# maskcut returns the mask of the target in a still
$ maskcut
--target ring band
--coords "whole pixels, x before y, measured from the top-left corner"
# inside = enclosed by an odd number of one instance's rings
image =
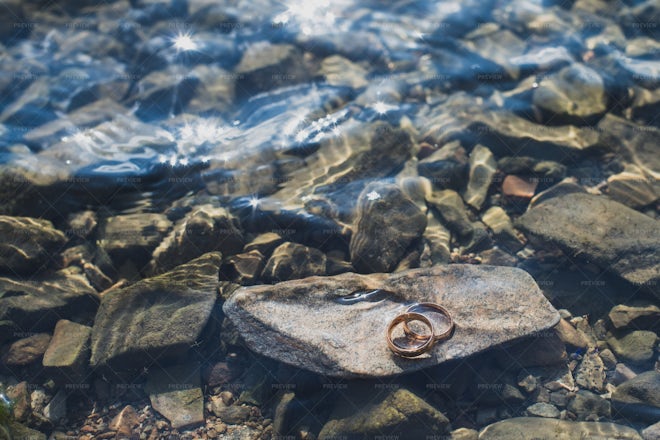
[[[411,310],[419,307],[428,308],[435,310],[447,318],[449,322],[449,326],[447,330],[439,334],[433,334],[435,342],[441,341],[450,338],[455,328],[455,325],[450,314],[443,306],[434,303],[426,302],[424,303],[415,303],[408,307],[405,313],[416,313]],[[417,333],[408,326],[407,321],[404,321],[403,325],[405,334],[413,339],[424,340],[428,338],[428,335]]]
[[[434,329],[432,322],[424,315],[416,312],[404,312],[393,319],[390,323],[387,330],[387,342],[390,349],[399,356],[409,358],[418,356],[430,350],[433,346],[435,342],[435,338],[433,337]],[[393,342],[392,337],[392,333],[394,329],[398,324],[403,323],[406,328],[409,321],[419,321],[427,325],[431,331],[431,336],[425,336],[414,333],[419,336],[413,339],[418,340],[424,340],[423,344],[410,348],[401,347]]]

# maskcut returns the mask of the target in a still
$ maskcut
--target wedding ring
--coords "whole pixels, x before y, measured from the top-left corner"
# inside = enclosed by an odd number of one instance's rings
[[[433,336],[434,332],[434,328],[432,322],[424,315],[414,312],[404,312],[393,319],[390,323],[387,330],[387,342],[390,349],[396,354],[402,357],[410,358],[418,356],[428,351],[433,347],[435,340]],[[404,347],[395,343],[392,338],[392,333],[397,326],[402,323],[407,327],[407,323],[411,321],[419,321],[425,324],[430,330],[430,335],[425,337],[415,332],[418,337],[411,339],[414,341],[423,341],[422,343],[409,347]]]
[[[455,325],[449,312],[443,306],[433,303],[426,302],[424,303],[415,303],[408,307],[405,313],[421,313],[419,309],[431,309],[436,312],[442,314],[448,321],[448,329],[439,334],[433,333],[435,342],[441,341],[450,338],[455,328]],[[429,336],[429,335],[417,333],[408,326],[407,321],[403,321],[404,333],[411,338],[421,340],[426,340]]]

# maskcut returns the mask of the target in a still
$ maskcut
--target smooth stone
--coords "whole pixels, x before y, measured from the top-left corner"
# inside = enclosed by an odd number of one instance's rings
[[[515,175],[508,175],[503,179],[502,190],[503,196],[525,199],[531,199],[535,194],[537,186],[537,182],[533,180]]]
[[[464,265],[450,265],[396,273],[363,275],[350,273],[329,277],[316,277],[274,284],[238,288],[222,308],[252,350],[285,363],[326,375],[342,377],[380,377],[419,370],[453,359],[460,359],[508,341],[541,332],[556,325],[560,316],[545,298],[531,277],[520,269],[503,267]],[[453,337],[442,344],[442,349],[413,360],[398,358],[391,353],[383,336],[390,320],[404,309],[407,303],[424,301],[441,303],[451,312],[457,327]],[[357,292],[356,298],[341,299]]]
[[[145,388],[154,409],[169,421],[174,429],[188,429],[196,427],[204,423],[204,398],[201,386],[199,367],[194,364],[183,364],[165,368],[149,374]]]
[[[131,436],[134,430],[139,425],[139,420],[138,415],[134,407],[130,405],[126,405],[111,421],[108,426],[111,430],[116,431],[119,436]]]
[[[243,405],[233,405],[227,406],[223,404],[213,405],[212,411],[222,422],[233,425],[237,425],[242,424],[250,418],[252,412],[251,407]]]
[[[245,245],[243,251],[247,253],[255,250],[261,253],[263,256],[268,257],[272,254],[273,250],[283,243],[283,238],[279,234],[272,232],[267,232],[258,235],[251,241]]]
[[[589,339],[581,332],[574,327],[569,322],[562,318],[555,328],[561,340],[568,345],[576,348],[580,348],[584,349],[588,347],[590,343]]]
[[[39,333],[17,340],[7,347],[5,352],[2,356],[2,363],[8,368],[26,366],[41,360],[51,340],[51,335],[47,333]]]
[[[363,67],[339,55],[332,55],[322,60],[318,74],[323,76],[328,84],[335,86],[348,86],[358,90],[368,85],[367,77],[368,73]]]
[[[641,434],[644,440],[660,440],[660,422],[658,422],[641,431]]]
[[[99,299],[98,295],[83,275],[67,268],[48,275],[37,277],[27,281],[5,278],[0,278],[0,292],[4,292],[0,299],[0,320],[10,320],[18,327],[17,332],[51,331],[60,319],[79,319],[93,316],[98,306]],[[7,291],[14,294],[7,295]]]
[[[599,417],[611,417],[611,406],[609,401],[594,393],[584,390],[579,390],[573,399],[568,404],[567,409],[578,416],[578,420],[583,420],[592,415]]]
[[[153,258],[149,265],[149,272],[153,274],[162,273],[187,262],[205,253],[219,251],[225,256],[236,254],[243,248],[244,242],[243,237],[238,220],[224,208],[206,204],[195,208],[182,219],[153,251]]]
[[[220,273],[221,279],[229,280],[242,285],[256,284],[259,276],[261,275],[266,263],[264,256],[257,250],[241,253],[228,258],[221,268]]]
[[[52,223],[47,220],[25,217],[13,217],[1,215],[0,220],[0,236],[4,237],[3,242],[0,246],[0,272],[31,274],[44,268],[49,262],[50,255],[60,249],[67,241],[65,235],[60,231],[54,228]]]
[[[100,224],[98,246],[110,255],[112,259],[118,262],[128,259],[141,261],[149,256],[170,229],[172,225],[165,215],[154,213],[138,213],[121,215],[107,218]]]
[[[51,341],[44,355],[42,363],[45,369],[50,372],[50,376],[56,376],[60,383],[68,383],[72,389],[75,385],[79,385],[86,379],[86,375],[90,353],[89,344],[91,333],[91,327],[90,327],[64,319],[57,322]]]
[[[324,275],[326,271],[326,257],[324,253],[317,249],[302,245],[297,243],[285,242],[275,249],[265,266],[262,273],[262,277],[267,280],[276,282],[303,278],[315,275]]]
[[[633,378],[638,375],[626,365],[622,363],[616,363],[615,368],[614,375],[611,382],[615,385],[619,385],[624,382],[625,382]]]
[[[519,417],[500,421],[488,426],[479,432],[479,440],[508,440],[513,438],[521,440],[534,440],[539,438],[557,440],[572,440],[578,438],[602,438],[622,440],[642,440],[640,436],[634,428],[607,422],[577,422],[534,417]]]
[[[607,110],[607,97],[603,80],[597,72],[585,66],[576,63],[566,67],[555,74],[550,75],[540,82],[538,87],[534,90],[533,101],[534,105],[548,112],[548,119],[555,117],[564,122],[568,121],[582,123],[585,119],[602,114]]]
[[[601,358],[606,369],[609,370],[614,370],[617,365],[617,360],[614,354],[610,349],[606,348],[607,349],[600,350],[599,355]]]
[[[52,398],[49,402],[45,407],[43,411],[43,415],[52,422],[56,422],[60,420],[65,418],[67,414],[67,394],[64,389],[60,389]]]
[[[660,282],[660,263],[657,258],[657,250],[660,246],[660,223],[645,215],[604,197],[586,194],[575,193],[557,197],[547,200],[526,212],[518,221],[518,227],[528,234],[556,244],[574,254],[578,253],[589,259],[594,263],[612,271],[632,283],[645,286],[660,296],[660,290],[652,288]]]
[[[656,202],[659,197],[653,186],[651,178],[644,175],[643,172],[636,167],[629,165],[624,171],[618,174],[610,176],[607,180],[607,194],[612,198],[617,201],[633,208],[641,208]]]
[[[527,407],[526,411],[528,415],[532,416],[548,418],[559,418],[560,412],[554,405],[547,403],[539,402]]]
[[[469,177],[467,187],[463,196],[466,203],[475,209],[480,210],[486,199],[487,194],[497,168],[497,164],[493,155],[489,149],[481,145],[477,145],[473,149],[469,157]]]
[[[434,191],[427,200],[430,206],[434,208],[439,215],[443,224],[447,226],[451,231],[462,237],[470,236],[473,233],[474,227],[467,214],[467,210],[460,195],[455,191],[447,189],[448,190]]]
[[[530,201],[528,207],[531,208],[536,206],[547,200],[564,195],[576,193],[586,193],[585,189],[577,183],[576,179],[570,178],[565,178],[565,179],[545,190],[535,195]]]
[[[165,274],[142,280],[122,289],[108,291],[103,297],[92,329],[91,346],[92,353],[90,363],[92,367],[121,371],[134,370],[149,366],[155,361],[161,364],[179,359],[204,337],[203,331],[215,308],[218,273],[221,262],[220,253],[208,253]]]
[[[427,225],[426,214],[409,198],[402,191],[398,186],[389,183],[373,182],[366,186],[360,195],[357,204],[357,215],[354,226],[354,231],[349,245],[349,249],[353,266],[360,273],[389,272],[394,269],[413,242],[421,237]]]
[[[449,420],[440,412],[415,394],[405,389],[399,389],[395,391],[378,393],[374,395],[372,387],[365,395],[359,395],[355,391],[344,397],[345,402],[337,403],[327,422],[323,427],[318,436],[319,440],[327,440],[339,438],[370,438],[384,433],[397,436],[403,435],[408,438],[415,438],[422,437],[430,432],[438,433],[445,432],[449,424]]]
[[[660,307],[654,304],[650,304],[642,306],[618,304],[609,311],[608,317],[611,323],[616,329],[631,328],[643,330],[653,330],[660,329]]]
[[[623,335],[613,335],[606,340],[608,344],[618,358],[627,360],[633,363],[645,363],[651,360],[654,355],[654,348],[658,338],[655,332],[651,331],[638,330],[627,333]]]
[[[459,428],[452,431],[451,430],[449,440],[478,440],[478,431],[473,429],[465,428]]]
[[[514,253],[522,248],[523,244],[519,239],[513,227],[513,223],[505,210],[498,206],[493,206],[486,211],[482,216],[483,223],[492,231],[499,244]]]
[[[508,266],[515,267],[518,263],[518,259],[514,256],[496,247],[489,249],[484,251],[479,254],[482,264],[497,266]]]
[[[603,362],[597,352],[593,351],[588,351],[584,356],[575,374],[575,381],[580,387],[598,392],[603,392],[605,379],[604,366]]]
[[[437,219],[433,212],[429,211],[427,214],[427,226],[424,232],[423,237],[425,242],[429,248],[429,253],[430,265],[445,264],[450,262],[451,258],[451,234],[449,230]]]
[[[613,409],[629,418],[654,421],[660,419],[660,372],[656,371],[648,371],[638,375],[631,379],[617,386],[613,392],[611,397]]]
[[[464,149],[458,141],[448,143],[418,163],[417,168],[419,175],[428,178],[435,188],[442,189],[451,189],[458,190],[464,186],[468,176],[468,157]]]

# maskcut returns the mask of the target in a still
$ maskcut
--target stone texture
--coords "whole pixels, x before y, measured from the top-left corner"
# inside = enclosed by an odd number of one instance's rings
[[[252,251],[241,253],[228,258],[221,268],[220,275],[222,280],[229,280],[242,285],[248,285],[256,283],[264,268],[266,263],[263,255],[257,249]]]
[[[510,218],[504,210],[498,206],[493,206],[486,211],[482,216],[482,220],[493,232],[499,244],[508,249],[512,252],[516,252],[521,249],[523,245],[517,236]]]
[[[19,423],[11,421],[9,425],[8,429],[13,439],[18,439],[41,440],[46,440],[47,436],[39,431],[28,427]]]
[[[657,201],[659,197],[652,184],[653,180],[649,177],[645,176],[639,168],[629,165],[623,172],[610,176],[607,180],[608,189],[607,194],[613,199],[633,208],[639,208],[647,206]]]
[[[644,440],[660,440],[660,422],[658,422],[641,431],[641,434]]]
[[[317,249],[305,246],[297,243],[285,242],[276,248],[269,259],[262,273],[262,277],[269,281],[280,281],[303,278],[315,275],[324,275],[326,270],[326,257],[324,253]]]
[[[171,228],[171,223],[165,215],[153,213],[138,213],[121,215],[107,218],[100,226],[98,244],[107,253],[117,262],[121,262],[125,259],[139,260],[146,259],[161,241],[166,233]]]
[[[0,278],[0,320],[9,320],[15,323],[18,332],[51,331],[58,320],[87,317],[94,314],[98,306],[99,297],[83,275],[69,268],[51,274],[33,278],[28,281],[6,278]]]
[[[212,315],[215,304],[221,258],[220,253],[208,253],[165,274],[143,280],[122,289],[110,291],[104,295],[93,326],[91,342],[91,365],[96,368],[108,367],[116,371],[138,369],[150,365],[156,360],[160,363],[179,358],[187,353],[191,346],[198,341],[206,324]]]
[[[604,381],[605,379],[604,366],[603,362],[597,352],[593,351],[588,351],[584,356],[575,374],[575,381],[580,387],[598,392],[604,392]]]
[[[644,404],[660,408],[660,372],[656,371],[647,371],[636,376],[618,386],[612,394],[612,399],[620,402]]]
[[[467,210],[459,194],[452,190],[444,190],[440,191],[434,191],[429,197],[427,201],[435,210],[441,218],[443,223],[453,232],[462,237],[470,236],[473,232],[474,228],[467,214]]]
[[[550,328],[558,322],[559,315],[546,300],[530,276],[517,268],[464,265],[451,265],[391,274],[361,275],[350,273],[329,277],[316,277],[270,285],[244,287],[236,290],[222,308],[236,326],[250,349],[283,362],[328,375],[344,377],[367,376],[386,376],[418,370],[453,359],[460,359],[502,343]],[[457,328],[452,338],[442,343],[428,354],[413,360],[400,359],[392,354],[386,344],[384,333],[389,321],[411,302],[431,301],[443,304],[453,315]],[[350,300],[341,298],[353,294]]]
[[[162,370],[155,371],[149,375],[145,388],[154,409],[169,420],[174,429],[182,429],[193,428],[204,423],[204,413],[203,409],[204,399],[201,387],[199,367],[194,364],[185,364],[172,366]]]
[[[465,202],[476,210],[480,210],[486,199],[487,193],[496,170],[497,164],[493,155],[489,149],[481,145],[476,145],[470,154],[469,161],[469,178],[467,187],[464,194],[464,198]]]
[[[588,391],[581,390],[576,393],[574,398],[569,403],[567,409],[576,415],[580,421],[594,415],[598,417],[611,417],[611,406],[609,401],[603,398],[598,395]]]
[[[4,238],[0,244],[0,272],[29,274],[36,272],[49,264],[50,254],[57,251],[66,241],[65,235],[60,231],[54,228],[51,221],[26,217],[20,217],[0,216],[0,236]]]
[[[555,328],[559,336],[563,342],[573,347],[585,349],[589,346],[590,342],[588,338],[580,331],[575,328],[569,322],[562,318]]]
[[[613,307],[608,315],[610,321],[615,329],[620,329],[627,328],[645,330],[656,329],[660,329],[660,308],[654,304],[650,304],[643,306],[630,306],[622,304]]]
[[[531,416],[549,418],[559,418],[560,412],[554,405],[547,403],[543,402],[539,402],[529,406],[526,410],[527,414]]]
[[[29,365],[41,360],[46,350],[51,339],[51,335],[47,333],[39,333],[28,337],[17,340],[8,347],[2,357],[2,363],[9,368],[25,366]]]
[[[127,405],[112,419],[108,426],[112,431],[117,431],[117,435],[130,437],[133,433],[133,430],[138,426],[139,422],[138,415],[133,406]]]
[[[232,405],[226,406],[222,401],[217,404],[213,403],[212,412],[224,423],[236,425],[242,424],[250,418],[252,412],[250,406],[240,405]]]
[[[389,435],[402,436],[406,438],[419,438],[431,432],[436,433],[444,432],[449,424],[449,420],[440,412],[431,406],[419,397],[406,389],[399,389],[395,391],[374,396],[371,388],[370,392],[362,395],[353,392],[348,396],[347,401],[338,403],[319,434],[319,440],[328,440],[338,438],[371,438],[385,433]]]
[[[436,188],[441,189],[449,188],[457,190],[463,187],[467,179],[468,171],[468,157],[464,149],[457,140],[447,144],[419,162],[417,168],[419,175],[427,177]]]
[[[633,363],[644,363],[649,361],[653,358],[657,337],[656,333],[649,331],[634,331],[621,335],[614,335],[608,338],[607,342],[618,358],[627,360]]]
[[[549,199],[531,209],[520,218],[518,224],[523,231],[556,244],[569,252],[581,254],[597,264],[616,273],[632,283],[643,285],[660,295],[660,290],[652,287],[660,283],[660,263],[657,258],[657,250],[660,246],[660,223],[653,219],[616,202],[598,196],[576,193]]]
[[[576,422],[535,417],[527,418],[519,417],[501,421],[488,426],[480,431],[479,440],[508,440],[512,439],[523,440],[545,439],[560,440],[572,440],[580,438],[602,438],[622,440],[642,440],[641,436],[633,428],[608,422]]]
[[[270,256],[274,249],[278,247],[284,241],[280,235],[276,233],[272,232],[267,232],[258,235],[250,242],[246,244],[243,250],[245,252],[249,252],[253,250],[259,251],[262,255],[266,256]]]
[[[426,214],[395,185],[381,182],[373,182],[365,187],[358,199],[357,215],[353,234],[349,246],[352,264],[357,271],[362,273],[383,272],[393,271],[411,244],[422,235],[427,224]]]
[[[50,372],[51,376],[56,376],[61,383],[78,383],[86,378],[85,375],[88,365],[90,353],[89,342],[91,334],[91,327],[83,325],[67,320],[59,320],[56,325],[53,336],[43,358],[43,366]]]
[[[427,214],[427,226],[423,235],[425,243],[428,245],[429,251],[429,255],[428,255],[431,265],[444,264],[448,263],[451,258],[451,249],[450,245],[451,241],[451,234],[449,230],[442,225],[433,212],[429,211]]]

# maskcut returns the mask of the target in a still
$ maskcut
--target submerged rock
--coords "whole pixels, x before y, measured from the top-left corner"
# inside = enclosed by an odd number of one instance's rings
[[[620,358],[626,359],[633,363],[643,364],[651,360],[654,355],[654,349],[657,339],[656,333],[652,331],[637,330],[621,335],[615,335],[610,337],[607,341],[613,352]]]
[[[43,366],[51,373],[51,377],[55,376],[57,382],[74,385],[79,384],[86,379],[86,371],[88,367],[89,355],[89,341],[92,328],[78,323],[62,319],[56,324],[53,336],[43,358]]]
[[[660,283],[660,263],[657,258],[657,251],[660,247],[660,222],[618,203],[601,196],[575,193],[552,198],[531,209],[519,219],[518,226],[525,232],[558,245],[570,252],[584,255],[593,262],[616,273],[631,283],[644,286],[659,295],[660,290],[654,287]]]
[[[134,261],[140,261],[146,259],[151,252],[160,242],[171,227],[171,223],[164,214],[147,213],[121,215],[108,218],[100,225],[98,245],[118,264],[129,258]]]
[[[386,376],[423,369],[452,359],[461,359],[494,346],[552,327],[558,322],[559,316],[527,273],[518,269],[503,267],[460,265],[450,265],[390,274],[361,275],[350,273],[329,277],[316,277],[274,284],[239,288],[225,303],[223,309],[252,350],[286,363],[326,375],[343,377]],[[418,359],[402,359],[392,354],[383,335],[390,320],[405,309],[408,303],[430,301],[443,304],[452,314],[457,327],[453,337]],[[352,294],[351,299],[341,299]]]
[[[388,272],[394,269],[401,259],[410,245],[422,235],[427,224],[426,216],[413,201],[408,198],[397,185],[375,182],[370,184],[364,189],[359,198],[354,232],[350,244],[351,262],[358,272],[366,273],[377,272]]]
[[[638,375],[631,379],[619,385],[612,394],[612,403],[615,409],[626,415],[636,419],[657,420],[660,416],[660,372],[656,371],[649,371]]]
[[[23,217],[0,216],[0,236],[3,237],[0,246],[0,272],[33,273],[43,268],[50,260],[50,254],[57,251],[67,241],[65,235],[60,231],[54,228],[51,222],[47,220]]]
[[[467,188],[464,194],[464,199],[467,204],[479,211],[486,199],[487,193],[496,170],[497,164],[493,155],[488,148],[477,144],[471,152],[469,162],[470,166],[469,177]]]
[[[643,440],[634,428],[607,422],[576,422],[537,417],[519,417],[501,421],[488,426],[479,433],[479,440],[509,440],[514,438],[519,440],[550,439],[565,440],[583,438],[602,438],[622,440]]]
[[[263,271],[262,275],[266,280],[273,281],[282,281],[294,279],[304,278],[309,276],[325,274],[326,268],[326,257],[324,253],[317,249],[305,246],[297,243],[285,242],[279,246],[274,250]]]
[[[177,365],[150,373],[144,390],[148,393],[153,408],[169,420],[174,429],[183,429],[195,427],[204,423],[204,413],[203,409],[204,399],[201,387],[200,371],[198,366],[193,364]]]
[[[208,253],[167,273],[140,281],[125,288],[108,292],[103,297],[93,327],[91,341],[91,365],[95,368],[109,368],[115,371],[129,371],[146,367],[156,361],[161,365],[181,358],[203,337],[202,332],[214,310],[221,257],[219,253]]]

